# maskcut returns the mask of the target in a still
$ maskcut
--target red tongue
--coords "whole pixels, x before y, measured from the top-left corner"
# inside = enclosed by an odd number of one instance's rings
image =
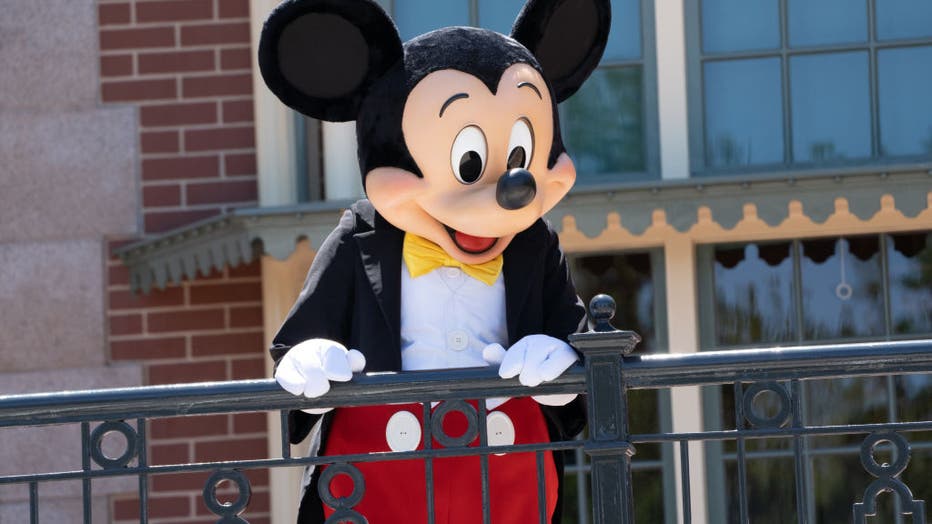
[[[457,231],[454,234],[456,242],[462,249],[471,252],[480,252],[489,249],[495,242],[497,238],[491,237],[479,237],[470,235]]]

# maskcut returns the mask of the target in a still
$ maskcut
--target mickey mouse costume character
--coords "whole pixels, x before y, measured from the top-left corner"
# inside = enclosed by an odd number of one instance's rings
[[[565,339],[585,326],[585,310],[574,289],[555,233],[541,218],[568,192],[575,180],[575,166],[563,150],[556,105],[573,94],[598,64],[608,38],[610,0],[530,0],[517,18],[511,37],[471,27],[446,27],[402,43],[393,22],[373,0],[287,0],[270,15],[260,39],[260,69],[269,88],[286,104],[305,115],[329,121],[356,121],[358,156],[367,197],[352,206],[317,252],[300,297],[272,343],[278,383],[293,394],[316,398],[329,390],[331,381],[350,381],[353,372],[403,371],[499,365],[499,375],[532,387],[559,376],[579,358]],[[296,444],[311,435],[311,453],[334,455],[423,449],[421,422],[424,409],[419,403],[301,411],[290,413],[290,441]],[[538,503],[553,523],[560,521],[561,456],[544,453],[544,500],[538,500],[538,467],[536,453],[509,453],[489,456],[490,510],[494,524],[538,522]],[[570,439],[584,426],[583,402],[573,394],[487,400],[489,445],[536,443]],[[373,524],[427,522],[428,507],[424,460],[359,463],[366,484],[363,498],[352,508]],[[479,457],[434,458],[432,465],[434,522],[471,524],[482,521]],[[298,523],[321,523],[335,511],[321,501],[317,483],[323,468],[310,469],[306,476]],[[335,497],[346,496],[354,487],[340,474],[326,489]],[[444,426],[452,436],[463,432],[454,417],[445,417]]]

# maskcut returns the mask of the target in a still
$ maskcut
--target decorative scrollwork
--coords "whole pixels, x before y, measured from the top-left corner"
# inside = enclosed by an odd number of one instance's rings
[[[791,413],[791,400],[790,395],[784,386],[775,382],[762,382],[753,384],[744,391],[742,399],[742,410],[746,419],[755,427],[772,429],[782,427],[787,423]],[[754,410],[753,402],[758,396],[765,392],[771,392],[775,394],[779,400],[780,406],[776,414],[770,417],[760,416]]]
[[[466,446],[475,440],[478,435],[478,415],[475,408],[464,400],[443,401],[433,414],[431,418],[431,431],[435,439],[443,446],[448,448],[455,447],[462,447]],[[467,424],[467,428],[463,434],[458,437],[452,437],[446,434],[443,428],[443,422],[445,417],[452,412],[459,412],[466,418]]]
[[[208,509],[222,518],[216,524],[248,524],[248,521],[239,516],[245,511],[251,497],[251,489],[249,481],[241,472],[234,470],[221,470],[216,472],[206,481],[203,493],[203,498]],[[237,498],[231,502],[222,503],[217,499],[216,490],[224,481],[230,481],[238,488]]]
[[[138,434],[133,428],[123,421],[109,421],[98,425],[90,435],[90,454],[95,463],[106,469],[116,469],[125,467],[136,455],[138,447]],[[125,443],[125,448],[122,454],[117,457],[108,457],[103,450],[103,440],[109,433],[118,433],[123,436]]]
[[[341,509],[334,512],[329,519],[325,520],[325,524],[368,524],[368,520],[357,512],[347,509]]]
[[[365,484],[362,472],[351,464],[339,463],[327,467],[321,474],[318,483],[318,493],[322,502],[336,510],[325,522],[325,524],[351,523],[356,524],[368,524],[367,519],[351,508],[356,505],[362,500],[365,492]],[[349,495],[341,497],[334,496],[331,489],[331,482],[340,475],[344,475],[352,479],[353,489]]]
[[[915,500],[911,491],[898,477],[906,468],[910,460],[911,448],[907,440],[899,434],[894,432],[877,432],[868,436],[862,444],[860,453],[862,465],[869,473],[878,478],[866,488],[863,498],[864,502],[853,503],[854,524],[866,524],[866,516],[876,516],[877,510],[877,496],[885,492],[892,492],[897,496],[902,506],[901,515],[912,515],[912,524],[925,524],[925,503],[921,500]],[[879,463],[874,456],[875,449],[879,444],[887,442],[894,447],[893,463]]]

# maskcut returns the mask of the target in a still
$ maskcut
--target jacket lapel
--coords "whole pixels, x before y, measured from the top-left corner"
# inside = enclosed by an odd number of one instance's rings
[[[403,233],[376,214],[373,218],[374,226],[372,230],[359,233],[354,236],[358,246],[364,271],[378,303],[380,311],[393,338],[393,345],[400,352],[400,291],[401,253],[403,242]]]
[[[532,230],[527,230],[516,235],[504,253],[503,276],[505,284],[506,304],[506,317],[509,342],[509,346],[516,343],[523,331],[519,323],[524,309],[532,278],[540,269],[541,262],[538,255],[539,248],[533,240]],[[536,229],[536,224],[529,229]]]

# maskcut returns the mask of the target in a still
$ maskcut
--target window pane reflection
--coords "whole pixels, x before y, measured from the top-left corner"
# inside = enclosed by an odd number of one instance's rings
[[[761,343],[777,343],[795,340],[796,326],[792,286],[793,280],[793,268],[790,242],[769,244],[751,244],[729,248],[716,248],[714,272],[716,318],[716,341],[718,345],[739,345]]]
[[[805,425],[833,425],[864,424],[922,420],[926,417],[905,419],[897,416],[890,409],[893,392],[890,387],[893,383],[890,377],[865,377],[828,380],[802,381]],[[847,447],[849,451],[845,455],[855,459],[858,455],[858,450],[866,435],[860,434],[828,435],[808,439],[811,452],[818,455],[825,453],[837,453],[839,449]],[[844,499],[847,490],[839,486],[831,486],[824,491],[824,496],[817,506],[819,511],[828,515],[847,504],[850,510],[851,498]],[[851,478],[851,474],[866,475],[865,471],[852,471],[845,468],[847,477],[833,478],[835,484],[842,478]],[[862,492],[866,482],[859,487]]]
[[[893,334],[916,334],[932,332],[932,234],[920,233],[914,234],[891,235],[887,237],[887,246],[892,330]]]
[[[620,60],[641,58],[641,25],[640,0],[613,0],[612,5],[611,27],[608,41],[602,59],[602,63],[609,63]]]
[[[845,339],[876,339],[887,336],[927,336],[932,334],[932,230],[892,234],[818,238],[792,241],[708,246],[700,251],[699,278],[713,284],[703,289],[700,304],[707,304],[703,312],[714,309],[714,315],[705,315],[703,328],[705,349],[753,344],[764,345],[785,342],[803,343]],[[794,270],[798,258],[798,273]],[[802,318],[801,330],[797,319]]]
[[[867,40],[867,8],[865,0],[787,0],[789,42],[792,47],[863,42]]]
[[[781,459],[751,459],[746,461],[747,489],[747,508],[749,521],[758,524],[783,524],[795,521],[795,495],[793,482],[786,481],[795,477],[794,464],[791,458]],[[728,486],[734,486],[733,490],[726,490],[729,518],[727,522],[732,523],[741,522],[740,516],[738,491],[739,473],[736,461],[730,461],[726,467],[727,480]]]
[[[641,67],[598,68],[578,92],[560,106],[561,127],[565,144],[581,177],[588,175],[638,171],[645,171],[645,154],[644,150]]]
[[[804,423],[810,425],[836,425],[873,423],[892,420],[888,411],[889,395],[887,377],[866,377],[825,380],[803,381],[805,404],[804,414],[805,418]],[[820,442],[819,448],[847,443],[859,444],[863,439],[863,434],[846,437],[847,441],[843,442],[835,439],[843,437],[828,437]]]
[[[882,40],[909,38],[932,36],[932,3],[928,0],[876,0],[876,11],[877,35]]]
[[[703,50],[708,53],[762,49],[780,48],[779,13],[779,2],[775,0],[748,1],[744,0],[702,0],[702,22]]]
[[[663,487],[663,476],[660,470],[652,469],[650,470],[635,470],[632,476],[632,485],[637,486],[638,495],[634,499],[634,522],[653,522],[657,523],[664,522],[665,511]]]
[[[857,448],[853,448],[850,452],[842,454],[818,455],[811,462],[813,498],[815,499],[815,522],[824,523],[846,521],[851,519],[839,519],[840,516],[850,516],[852,509],[852,502],[862,500],[865,488],[873,478],[865,472],[860,460]],[[888,516],[893,514],[890,502],[895,497],[889,496],[877,497],[879,515]],[[897,522],[888,517],[887,521],[876,518],[868,519],[883,522]]]
[[[884,335],[884,317],[879,240],[877,236],[857,237],[810,240],[802,242],[801,274],[802,310],[804,321],[803,337],[807,340],[821,340],[860,337],[875,337]]]
[[[479,0],[478,6],[479,22],[479,26],[499,32],[506,35],[510,34],[514,22],[526,2],[525,0]]]
[[[793,154],[795,160],[816,162],[845,158],[869,157],[871,153],[871,130],[868,64],[867,52],[854,52],[795,56],[790,59],[791,75]]]
[[[655,296],[659,293],[655,286],[652,271],[651,257],[650,253],[632,253],[628,254],[578,256],[570,259],[571,270],[578,294],[587,306],[590,299],[597,294],[604,293],[613,297],[616,302],[616,314],[612,324],[621,329],[636,331],[642,336],[643,341],[638,347],[637,352],[650,352],[658,350],[657,345],[655,318]]]
[[[441,2],[434,0],[394,0],[393,11],[394,19],[403,42],[421,34],[446,26],[469,25],[469,0],[445,0]]]
[[[883,155],[907,155],[932,154],[932,99],[929,95],[929,87],[932,83],[932,46],[882,50],[878,51],[879,100],[881,150]]]
[[[932,407],[932,374],[917,374],[915,375],[905,375],[894,377],[895,393],[897,420],[904,421],[914,421],[928,419],[929,411]],[[932,480],[932,463],[930,463],[928,479]],[[926,493],[931,492],[927,489]]]
[[[781,92],[780,58],[762,59],[721,61],[707,63],[705,67],[705,85],[706,161],[711,166],[729,166],[783,162],[783,108]]]

